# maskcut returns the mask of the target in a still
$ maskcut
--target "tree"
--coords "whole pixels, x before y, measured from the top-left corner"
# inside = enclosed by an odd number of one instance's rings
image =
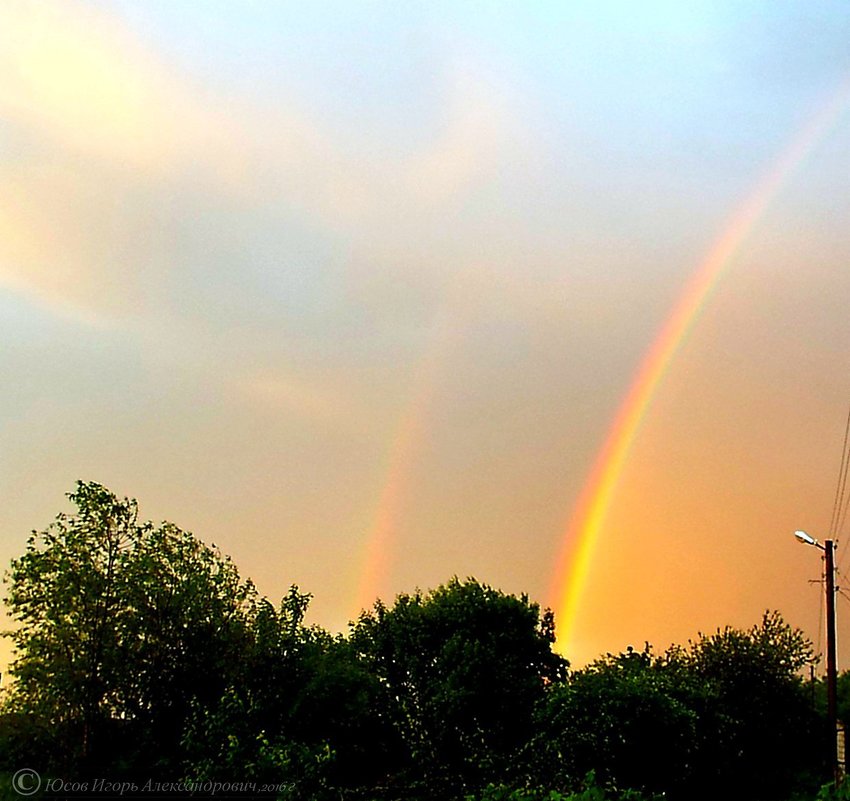
[[[176,774],[179,770],[179,738],[190,706],[220,696],[243,638],[245,606],[254,595],[253,586],[241,581],[232,562],[172,524],[139,523],[136,501],[120,499],[100,484],[80,482],[68,497],[78,507],[75,515],[60,514],[45,531],[31,533],[25,554],[12,562],[6,604],[18,625],[12,635],[17,653],[10,670],[15,679],[5,710],[24,714],[52,734],[53,752],[61,768],[87,772],[107,766],[129,771],[155,767]]]
[[[701,635],[685,647],[675,646],[655,657],[648,646],[642,653],[630,649],[616,656],[609,655],[570,675],[567,683],[552,688],[540,708],[535,749],[538,778],[561,787],[573,787],[591,769],[610,786],[665,793],[675,799],[782,799],[797,787],[816,786],[823,748],[818,718],[799,672],[811,659],[811,645],[800,631],[788,626],[777,612],[766,613],[761,623],[746,631],[727,627],[711,635]]]
[[[531,735],[533,705],[542,697],[546,684],[561,679],[567,664],[550,649],[555,637],[552,612],[543,612],[525,596],[507,595],[471,579],[461,582],[456,578],[428,594],[399,595],[391,609],[379,602],[354,624],[350,640],[362,659],[382,684],[386,713],[404,743],[408,757],[408,775],[426,777],[432,788],[444,784],[472,786],[508,772],[509,762]]]
[[[610,654],[571,674],[569,681],[552,687],[538,710],[536,735],[532,744],[533,772],[544,783],[565,789],[578,787],[581,780],[591,771],[607,786],[653,792],[669,792],[688,787],[699,742],[699,696],[704,690],[681,671],[673,670],[665,658],[654,655],[648,644],[642,652],[631,649],[617,655]]]
[[[264,783],[286,783],[291,787],[287,797],[318,799],[330,784],[350,788],[377,783],[386,773],[392,732],[377,713],[378,683],[357,659],[347,640],[303,623],[310,597],[293,586],[277,608],[264,598],[254,603],[249,614],[248,636],[236,674],[218,702],[196,708],[185,738],[191,774],[199,779],[231,780],[234,775]]]
[[[716,741],[712,761],[716,767],[716,783],[738,788],[742,798],[785,798],[789,790],[825,768],[820,755],[825,754],[824,731],[804,682],[802,672],[813,660],[812,645],[802,632],[789,626],[778,612],[765,612],[761,622],[745,631],[727,627],[710,635],[703,635],[673,655],[714,691],[714,716],[725,722],[722,738]]]

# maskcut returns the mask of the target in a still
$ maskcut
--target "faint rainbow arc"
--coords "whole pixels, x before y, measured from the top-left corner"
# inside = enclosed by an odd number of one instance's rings
[[[415,392],[416,397],[399,422],[392,440],[387,474],[371,527],[366,539],[362,570],[358,582],[355,603],[355,617],[362,609],[368,609],[377,598],[380,585],[388,570],[391,550],[393,546],[400,512],[408,492],[411,468],[420,439],[425,408],[428,404],[429,386]]]
[[[365,543],[353,610],[355,617],[377,600],[382,581],[388,572],[393,549],[396,545],[400,515],[407,497],[417,453],[421,448],[427,416],[436,390],[439,369],[444,360],[450,334],[447,309],[443,309],[437,318],[416,370],[412,383],[411,399],[400,417],[390,442],[388,462],[384,483]]]
[[[738,207],[723,231],[690,279],[676,304],[645,354],[619,407],[568,523],[555,570],[550,597],[559,625],[558,648],[566,651],[572,638],[593,555],[624,467],[643,419],[672,361],[684,342],[719,281],[729,268],[734,254],[789,176],[822,138],[850,103],[850,79],[848,79],[822,108],[791,141],[756,187]]]

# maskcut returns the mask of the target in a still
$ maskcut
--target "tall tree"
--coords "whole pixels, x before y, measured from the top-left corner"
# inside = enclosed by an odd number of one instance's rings
[[[816,787],[823,764],[817,753],[824,750],[818,718],[800,674],[811,658],[811,644],[774,611],[748,630],[726,628],[656,656],[648,649],[609,655],[572,674],[566,684],[553,688],[540,708],[534,747],[538,777],[561,786],[574,786],[592,768],[602,780],[613,785],[665,793],[675,799],[744,799],[748,801],[786,799],[792,789]]]
[[[293,586],[277,608],[263,598],[254,605],[249,616],[248,640],[242,653],[238,672],[217,703],[197,707],[185,739],[193,775],[199,778],[227,780],[236,775],[266,783],[288,783],[291,798],[319,799],[330,784],[349,789],[379,784],[391,769],[394,733],[380,713],[378,680],[359,661],[349,643],[341,636],[332,636],[318,627],[303,625],[309,597]]]
[[[179,771],[177,746],[186,715],[195,698],[219,697],[240,644],[245,606],[254,593],[252,585],[241,581],[231,561],[171,524],[139,523],[136,501],[118,498],[100,484],[80,482],[69,497],[78,509],[74,515],[60,514],[46,530],[31,534],[25,554],[11,564],[6,602],[17,627],[12,635],[17,653],[10,670],[15,678],[6,710],[22,712],[53,734],[53,743],[65,769],[91,770],[104,765],[131,770],[155,764],[162,770]]]
[[[436,783],[472,785],[506,772],[510,761],[530,735],[534,704],[542,697],[546,684],[563,676],[567,663],[551,651],[555,630],[551,612],[543,612],[525,596],[508,595],[471,579],[461,582],[456,578],[428,594],[400,595],[391,608],[377,602],[373,610],[364,613],[353,627],[351,642],[384,688],[385,708],[406,747],[410,771]]]
[[[723,736],[717,739],[711,761],[716,767],[718,785],[738,787],[742,798],[786,798],[789,789],[823,767],[819,755],[826,752],[823,726],[813,706],[801,672],[813,660],[812,645],[802,632],[790,626],[777,611],[765,613],[761,622],[745,631],[728,627],[709,635],[701,635],[677,656],[698,678],[712,688],[716,700],[714,710],[716,717],[725,721]]]
[[[689,671],[674,669],[665,657],[655,656],[648,645],[641,651],[631,649],[616,655],[610,654],[571,674],[567,682],[552,687],[538,709],[535,735],[529,752],[533,773],[542,781],[563,788],[574,788],[590,770],[603,784],[652,792],[675,792],[692,787],[693,772],[700,746],[700,713],[706,688]]]

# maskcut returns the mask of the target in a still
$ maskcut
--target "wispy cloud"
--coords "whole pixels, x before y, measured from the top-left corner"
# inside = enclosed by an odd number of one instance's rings
[[[435,136],[412,153],[394,158],[360,157],[333,132],[320,129],[306,110],[291,103],[267,110],[239,99],[199,92],[190,79],[143,46],[121,22],[99,8],[75,2],[19,2],[4,3],[0,12],[2,80],[0,84],[0,112],[6,124],[10,145],[0,165],[0,283],[90,321],[119,320],[178,305],[167,301],[176,284],[174,273],[221,261],[211,249],[220,237],[204,238],[200,217],[212,196],[217,198],[216,234],[230,230],[236,240],[249,238],[250,218],[259,206],[276,206],[280,214],[321,234],[356,238],[367,262],[382,249],[375,244],[396,225],[422,230],[428,208],[459,196],[498,171],[510,125],[504,97],[467,63],[456,62],[447,81]],[[279,270],[287,269],[287,238],[278,236]]]
[[[102,10],[77,2],[35,2],[31,0],[12,0],[0,7],[0,27],[3,31],[1,55],[4,76],[0,86],[0,107],[5,118],[65,151],[115,161],[133,169],[169,169],[183,159],[206,121],[193,104],[187,104],[184,88],[174,83],[166,68],[142,48],[124,27]]]
[[[328,386],[328,382],[316,378],[312,379],[280,370],[253,374],[239,380],[235,385],[237,393],[254,406],[275,413],[293,414],[311,421],[318,421],[324,425],[348,422],[355,426],[355,416],[351,413],[350,400],[341,392],[339,387]]]

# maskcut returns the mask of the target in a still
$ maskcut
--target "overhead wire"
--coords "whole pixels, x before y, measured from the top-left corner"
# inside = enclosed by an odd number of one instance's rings
[[[835,494],[829,532],[829,538],[834,539],[838,532],[839,526],[840,511],[845,505],[846,484],[848,465],[848,440],[850,436],[850,410],[849,408],[845,430],[841,460]]]
[[[843,441],[841,458],[836,486],[828,537],[836,544],[845,523],[850,503],[850,496],[847,492],[848,469],[850,469],[850,450],[848,446],[850,442],[850,407],[848,411]],[[825,594],[821,594],[821,602],[819,606],[819,620],[817,630],[817,648],[816,652],[820,657],[824,630],[824,623],[826,600]],[[835,591],[850,602],[850,595],[836,582]],[[824,572],[821,580],[810,582],[825,585],[826,558],[824,559]],[[843,579],[838,564],[834,564],[835,576]]]
[[[848,508],[850,505],[850,494],[849,492],[845,498],[844,497],[843,507],[836,530],[834,538],[836,541],[841,536],[848,514]],[[845,482],[846,480],[846,468],[845,470]],[[849,458],[847,462],[850,462]]]
[[[839,479],[836,486],[836,491],[833,508],[833,515],[830,530],[830,538],[837,543],[844,529],[850,505],[850,492],[847,492],[848,471],[850,470],[850,411],[848,411],[847,423],[845,430],[841,467],[839,471]],[[842,566],[846,563],[847,557],[842,550],[837,561]]]

